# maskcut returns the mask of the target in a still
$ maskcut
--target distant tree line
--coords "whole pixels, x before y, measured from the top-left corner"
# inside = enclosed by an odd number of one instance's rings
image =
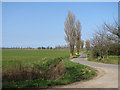
[[[41,46],[43,47],[39,47],[36,49],[52,49],[54,48],[47,46],[49,47],[45,47]]]
[[[21,46],[22,47],[17,46],[19,47],[15,46],[17,47],[2,47],[2,49],[30,49],[34,49],[36,48],[28,47],[24,47],[24,48]]]
[[[39,49],[43,50],[41,49],[68,49],[68,45],[57,45],[59,46],[55,46],[54,48],[49,46],[47,47],[43,47],[45,46],[34,48],[30,47],[26,47],[26,48],[24,46],[24,48],[21,46],[22,47],[17,46],[19,47],[15,46],[17,47],[2,47],[2,49]]]
[[[68,49],[68,45],[62,45],[64,46],[60,45],[62,46],[59,45],[57,47],[56,45],[54,49]]]
[[[52,47],[47,46],[49,47],[39,47],[36,49],[68,49],[68,45],[57,45],[59,46],[55,46],[54,48]]]

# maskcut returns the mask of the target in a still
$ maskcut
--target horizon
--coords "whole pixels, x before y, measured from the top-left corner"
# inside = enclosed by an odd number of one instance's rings
[[[71,2],[42,2],[36,3],[38,2],[19,2],[15,3],[7,2],[3,2],[2,7],[2,28],[3,26],[2,33],[2,47],[20,47],[22,46],[24,48],[29,46],[35,48],[45,46],[43,47],[51,46],[49,47],[54,47],[60,45],[62,46],[67,44],[65,40],[64,39],[65,34],[64,31],[64,22],[66,17],[68,13],[68,10],[72,12],[76,16],[76,20],[79,19],[81,23],[82,28],[81,32],[82,36],[82,40],[90,40],[92,37],[95,31],[97,31],[97,26],[103,25],[104,21],[111,24],[114,20],[115,19],[113,18],[118,19],[118,2],[77,2],[79,3],[73,2],[75,3]]]

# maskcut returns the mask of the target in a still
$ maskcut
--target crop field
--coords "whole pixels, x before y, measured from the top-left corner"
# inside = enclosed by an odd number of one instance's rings
[[[56,57],[68,58],[69,56],[69,51],[67,50],[29,50],[25,49],[27,50],[23,49],[3,49],[2,52],[2,63],[3,69],[7,67],[11,67],[19,65],[21,63],[24,65],[22,66],[27,66],[32,64],[33,63],[39,63],[42,59],[46,58],[51,59],[58,58]]]
[[[13,49],[6,49],[2,50],[2,64],[3,70],[2,68],[3,85],[2,83],[3,88],[7,88],[5,87],[12,88],[17,88],[36,87],[41,87],[45,88],[56,85],[62,85],[69,84],[73,82],[82,80],[87,79],[94,76],[95,74],[94,70],[93,70],[87,66],[82,65],[77,63],[71,62],[69,58],[69,51],[67,50],[37,50]]]

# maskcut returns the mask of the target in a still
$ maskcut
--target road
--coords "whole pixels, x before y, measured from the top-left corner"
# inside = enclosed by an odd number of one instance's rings
[[[108,64],[98,63],[90,61],[87,60],[87,56],[85,54],[79,53],[82,55],[78,58],[73,59],[70,61],[77,63],[78,63],[89,66],[92,68],[93,68],[97,71],[97,75],[93,78],[89,80],[85,80],[78,82],[73,83],[68,85],[57,86],[54,88],[118,88],[118,65]]]

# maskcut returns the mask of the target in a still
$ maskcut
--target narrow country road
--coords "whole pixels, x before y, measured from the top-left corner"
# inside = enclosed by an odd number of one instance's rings
[[[57,86],[54,88],[118,88],[118,65],[108,64],[99,63],[88,61],[87,60],[87,56],[84,54],[80,53],[81,55],[79,58],[73,59],[71,61],[85,65],[90,66],[92,68],[96,69],[97,71],[97,76],[96,76],[93,78],[89,80],[85,80],[78,82],[73,83],[68,85]]]

